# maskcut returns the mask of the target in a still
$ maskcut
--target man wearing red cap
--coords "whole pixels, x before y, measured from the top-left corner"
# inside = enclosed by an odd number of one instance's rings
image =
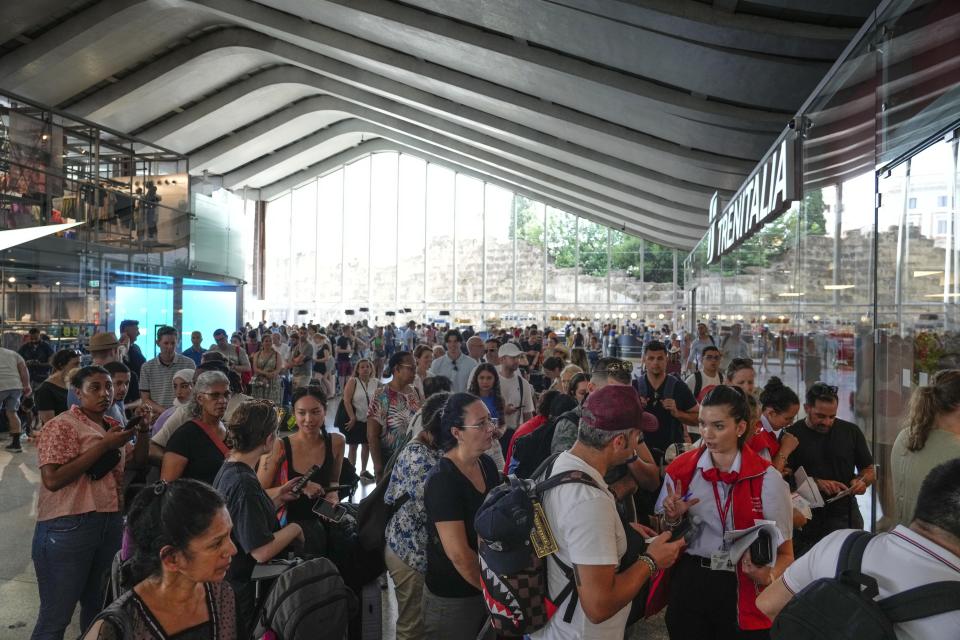
[[[641,425],[643,411],[637,393],[631,386],[608,385],[590,394],[583,405],[577,440],[571,449],[558,455],[548,473],[552,475],[567,471],[580,471],[592,480],[592,484],[572,483],[559,485],[544,495],[543,506],[557,545],[556,559],[572,570],[578,601],[569,622],[565,620],[569,599],[555,603],[559,609],[545,627],[531,636],[536,640],[562,640],[587,637],[599,640],[622,640],[633,600],[658,569],[672,566],[682,549],[683,541],[669,542],[670,533],[661,534],[647,546],[645,552],[629,566],[620,566],[628,547],[628,537],[617,510],[615,498],[603,479],[608,470],[638,456],[640,447],[644,449]],[[548,593],[559,594],[568,585],[568,579],[557,562],[548,562]],[[629,526],[644,537],[657,535],[652,530],[634,523]]]

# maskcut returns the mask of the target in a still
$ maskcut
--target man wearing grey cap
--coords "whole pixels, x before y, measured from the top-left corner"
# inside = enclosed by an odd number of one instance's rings
[[[544,494],[542,505],[556,541],[556,562],[547,562],[548,594],[560,594],[569,582],[560,564],[571,568],[578,601],[568,621],[566,601],[556,602],[558,610],[544,628],[531,635],[534,640],[571,640],[578,638],[605,640],[622,640],[633,600],[658,570],[672,566],[682,550],[683,539],[671,543],[669,531],[657,536],[652,529],[633,523],[631,537],[656,537],[629,566],[621,566],[628,552],[628,536],[617,510],[614,494],[607,487],[603,477],[610,468],[627,463],[643,445],[642,410],[637,392],[628,385],[608,385],[590,394],[583,405],[577,440],[571,449],[558,454],[548,474],[553,475],[568,471],[580,471],[593,480],[591,484],[577,482],[560,485]]]

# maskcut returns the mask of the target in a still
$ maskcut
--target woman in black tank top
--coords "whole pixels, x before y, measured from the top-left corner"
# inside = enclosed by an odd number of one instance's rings
[[[277,441],[270,455],[257,472],[262,485],[268,492],[295,478],[302,477],[314,465],[320,465],[320,473],[310,482],[326,491],[325,499],[335,504],[339,499],[337,489],[332,487],[338,483],[344,455],[345,443],[343,435],[326,433],[325,423],[327,398],[319,386],[313,385],[296,389],[293,395],[293,409],[298,429],[297,433]],[[311,556],[333,556],[329,529],[336,526],[321,519],[312,511],[317,500],[302,496],[278,511],[278,518],[282,524],[286,522],[298,522],[301,526],[305,536],[304,552]]]

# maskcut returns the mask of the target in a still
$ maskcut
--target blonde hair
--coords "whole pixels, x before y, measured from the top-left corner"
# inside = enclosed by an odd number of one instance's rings
[[[908,451],[918,451],[923,449],[931,431],[934,429],[937,416],[955,410],[960,404],[960,369],[949,369],[937,372],[933,377],[929,386],[918,388],[911,398],[905,427],[908,431]]]
[[[566,392],[567,386],[576,374],[584,372],[582,368],[574,364],[569,364],[563,368],[559,377],[560,383],[564,392]]]

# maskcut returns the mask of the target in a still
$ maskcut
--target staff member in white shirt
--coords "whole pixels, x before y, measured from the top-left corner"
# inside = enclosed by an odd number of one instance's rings
[[[792,509],[789,488],[776,470],[744,444],[748,434],[750,409],[743,389],[722,385],[710,391],[700,404],[700,434],[705,446],[679,456],[668,466],[664,484],[656,506],[656,513],[662,513],[667,527],[675,527],[686,517],[700,523],[699,529],[691,538],[687,549],[673,570],[666,621],[671,640],[686,640],[694,638],[767,638],[771,622],[756,607],[756,594],[780,576],[793,559],[792,541]],[[774,566],[755,566],[748,551],[740,558],[731,558],[724,537],[725,532],[752,527],[758,519],[772,520],[777,524],[776,556]]]
[[[775,468],[782,473],[789,456],[800,442],[797,438],[786,431],[786,427],[791,426],[799,410],[800,403],[798,395],[774,375],[763,388],[760,394],[761,416],[757,431],[749,442],[749,446],[764,459],[772,463]]]
[[[882,599],[919,586],[942,581],[960,581],[960,505],[960,459],[954,459],[933,469],[922,484],[914,517],[909,527],[899,525],[890,533],[877,535],[865,548],[860,571],[877,580],[879,591],[878,598]],[[757,601],[759,608],[773,620],[795,595],[816,579],[833,577],[836,573],[840,549],[844,541],[856,530],[846,529],[832,532],[789,567],[783,575],[760,595]],[[920,640],[956,638],[960,627],[960,609],[955,611],[895,624],[894,629],[898,639]],[[816,626],[817,620],[811,619],[810,624]]]

